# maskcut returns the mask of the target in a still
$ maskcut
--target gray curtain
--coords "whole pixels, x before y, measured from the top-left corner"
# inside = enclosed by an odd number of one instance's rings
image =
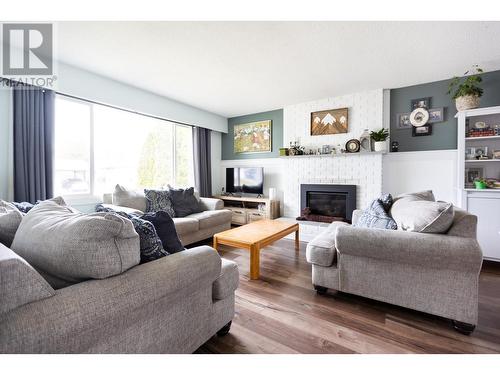
[[[209,129],[198,127],[193,127],[193,143],[194,163],[195,185],[196,188],[199,192],[201,197],[212,197],[211,164],[211,130]]]
[[[54,145],[54,103],[55,95],[53,91],[26,85],[19,85],[13,88],[14,152],[14,200],[18,202],[24,201],[34,203],[38,200],[45,200],[53,197],[53,167]]]

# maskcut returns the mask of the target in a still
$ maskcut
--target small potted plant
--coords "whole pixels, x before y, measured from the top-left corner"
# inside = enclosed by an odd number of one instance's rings
[[[374,142],[374,151],[377,152],[386,152],[387,150],[387,143],[386,141],[389,137],[389,133],[387,129],[383,128],[377,131],[373,131],[370,133],[370,137]]]
[[[450,81],[447,94],[450,94],[455,101],[456,107],[458,111],[461,111],[469,109],[478,108],[480,103],[480,98],[483,94],[483,90],[480,86],[483,78],[479,75],[484,72],[478,65],[474,65],[471,70],[465,72],[463,78],[455,77]]]
[[[474,180],[474,184],[476,189],[486,189],[487,187],[487,183],[486,179],[482,178],[477,178],[475,179]]]

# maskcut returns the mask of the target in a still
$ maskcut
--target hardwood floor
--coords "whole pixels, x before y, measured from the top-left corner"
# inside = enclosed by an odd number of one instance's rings
[[[305,243],[301,243],[300,252],[294,251],[294,242],[290,240],[281,240],[261,250],[261,280],[249,280],[249,251],[220,246],[220,255],[237,262],[240,270],[240,285],[236,292],[236,314],[229,334],[223,337],[215,336],[200,348],[196,353],[386,353],[500,353],[500,265],[496,263],[485,263],[480,278],[479,322],[472,336],[465,336],[454,331],[449,320],[348,294],[331,292],[326,295],[317,295],[311,284],[311,268],[305,258]]]

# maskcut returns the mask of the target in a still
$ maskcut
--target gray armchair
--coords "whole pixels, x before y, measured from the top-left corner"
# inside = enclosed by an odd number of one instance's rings
[[[324,293],[330,288],[436,315],[453,320],[454,326],[461,333],[470,334],[477,324],[478,304],[478,280],[482,262],[482,253],[476,238],[477,217],[457,208],[452,226],[446,234],[430,234],[390,230],[359,228],[342,223],[334,223],[323,233],[307,245],[307,259],[312,265],[312,281],[318,293]],[[356,210],[353,215],[353,224],[358,220],[361,210]]]

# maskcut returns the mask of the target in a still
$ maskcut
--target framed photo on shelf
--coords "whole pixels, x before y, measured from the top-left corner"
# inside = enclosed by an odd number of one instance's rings
[[[484,168],[480,167],[476,167],[478,168],[466,168],[465,171],[465,187],[473,187],[474,185],[474,180],[477,178],[483,178],[484,176]]]
[[[430,124],[426,125],[425,125],[417,127],[412,126],[412,136],[416,137],[417,136],[427,136],[432,135],[432,125],[428,125]]]

